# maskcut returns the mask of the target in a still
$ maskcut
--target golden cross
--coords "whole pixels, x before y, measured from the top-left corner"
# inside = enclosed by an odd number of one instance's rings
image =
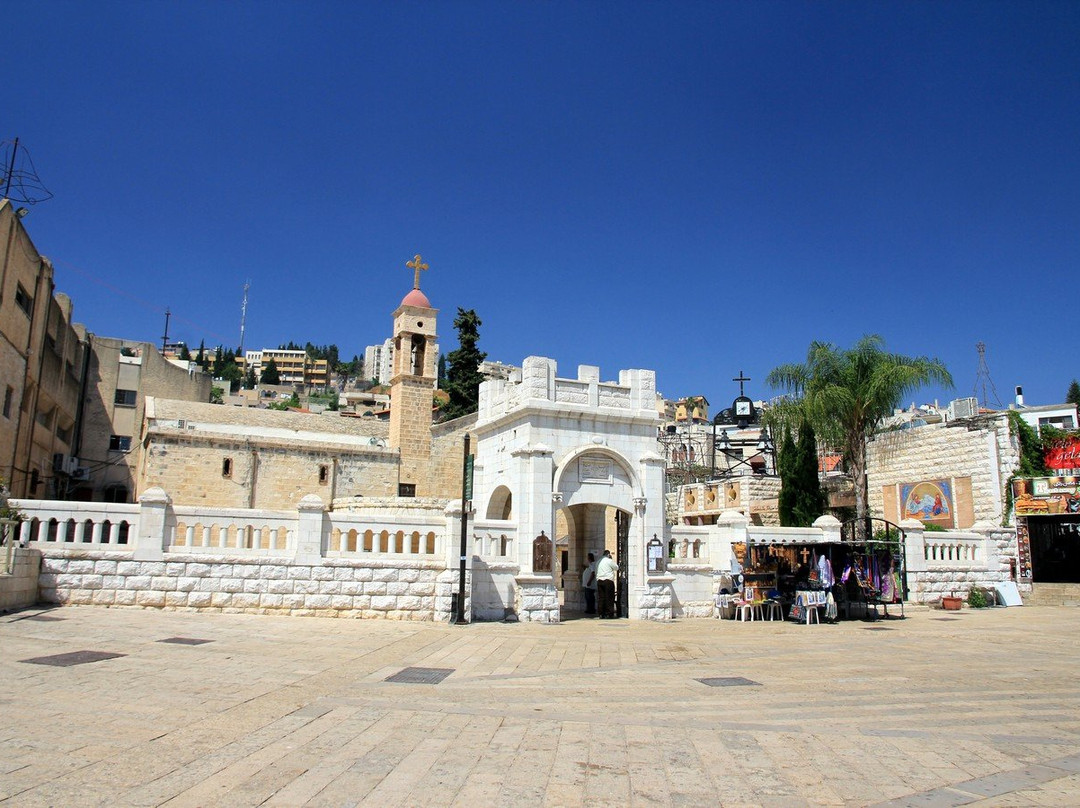
[[[413,261],[407,262],[406,265],[414,270],[414,289],[420,290],[420,272],[428,270],[428,264],[422,262],[421,256],[418,254],[414,256]]]

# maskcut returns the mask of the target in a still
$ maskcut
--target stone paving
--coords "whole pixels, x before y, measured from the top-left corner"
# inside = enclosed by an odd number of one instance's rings
[[[554,625],[492,623],[467,626],[77,607],[0,614],[0,806],[621,806],[1080,806],[1080,610],[1064,606],[953,612],[909,608],[907,620],[832,625],[688,620],[670,624],[580,620]],[[120,655],[66,667],[25,661],[82,650]],[[387,682],[406,667],[452,671],[438,684]]]

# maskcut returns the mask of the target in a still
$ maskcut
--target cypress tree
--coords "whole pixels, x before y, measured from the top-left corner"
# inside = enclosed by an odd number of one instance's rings
[[[799,434],[791,469],[792,476],[796,483],[796,494],[793,509],[794,525],[809,526],[824,513],[827,501],[820,484],[816,439],[813,427],[805,421],[800,425]]]
[[[1067,403],[1080,406],[1080,384],[1075,378],[1071,383],[1068,389],[1065,400]]]
[[[446,390],[450,398],[444,410],[443,420],[449,420],[478,411],[479,385],[484,380],[478,366],[486,359],[486,354],[478,349],[479,327],[482,323],[474,310],[465,310],[459,307],[454,325],[458,332],[459,348],[447,355],[449,366],[446,379]]]
[[[795,505],[798,498],[797,481],[793,473],[793,464],[796,453],[796,447],[789,428],[785,425],[777,456],[777,469],[781,479],[781,488],[778,498],[778,506],[779,518],[781,526],[795,526]]]

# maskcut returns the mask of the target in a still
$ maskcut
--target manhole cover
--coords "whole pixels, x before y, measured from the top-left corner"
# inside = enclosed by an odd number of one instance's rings
[[[65,667],[89,663],[126,656],[121,654],[86,650],[22,660],[20,661],[26,663]]]
[[[439,684],[455,670],[452,669],[409,667],[383,680],[389,682],[415,684]]]
[[[761,686],[761,683],[741,677],[713,677],[711,678],[699,678],[695,680],[711,687],[727,687],[750,686]]]
[[[878,631],[884,631],[893,630],[892,628],[886,627],[871,626],[869,627],[864,627],[865,630]]]
[[[944,618],[932,618],[933,620],[940,621],[956,621],[960,619],[958,618],[953,618],[948,617]]]
[[[199,645],[212,642],[212,640],[180,637],[173,637],[160,640],[157,642],[184,645]]]

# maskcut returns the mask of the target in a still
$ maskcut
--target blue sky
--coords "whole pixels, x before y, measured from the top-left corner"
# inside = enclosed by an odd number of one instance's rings
[[[881,333],[891,351],[942,358],[957,381],[953,392],[928,390],[919,400],[972,395],[982,340],[993,381],[1004,403],[1022,383],[1028,403],[1058,403],[1080,370],[1075,351],[1080,221],[1080,2],[772,2],[18,3],[5,6],[6,52],[0,139],[20,138],[53,196],[23,219],[37,246],[56,266],[57,288],[74,298],[76,318],[101,335],[160,341],[166,306],[173,312],[170,337],[237,346],[243,284],[251,280],[245,348],[297,342],[336,343],[346,358],[389,336],[392,310],[412,285],[405,263],[418,251],[431,266],[421,284],[439,313],[442,349],[457,346],[452,321],[458,306],[477,310],[488,358],[516,364],[531,354],[555,357],[565,377],[592,363],[610,380],[624,367],[654,368],[665,396],[705,394],[716,409],[738,394],[731,377],[746,371],[750,396],[769,396],[762,377],[777,364],[802,360],[812,339],[848,345],[865,333]]]

